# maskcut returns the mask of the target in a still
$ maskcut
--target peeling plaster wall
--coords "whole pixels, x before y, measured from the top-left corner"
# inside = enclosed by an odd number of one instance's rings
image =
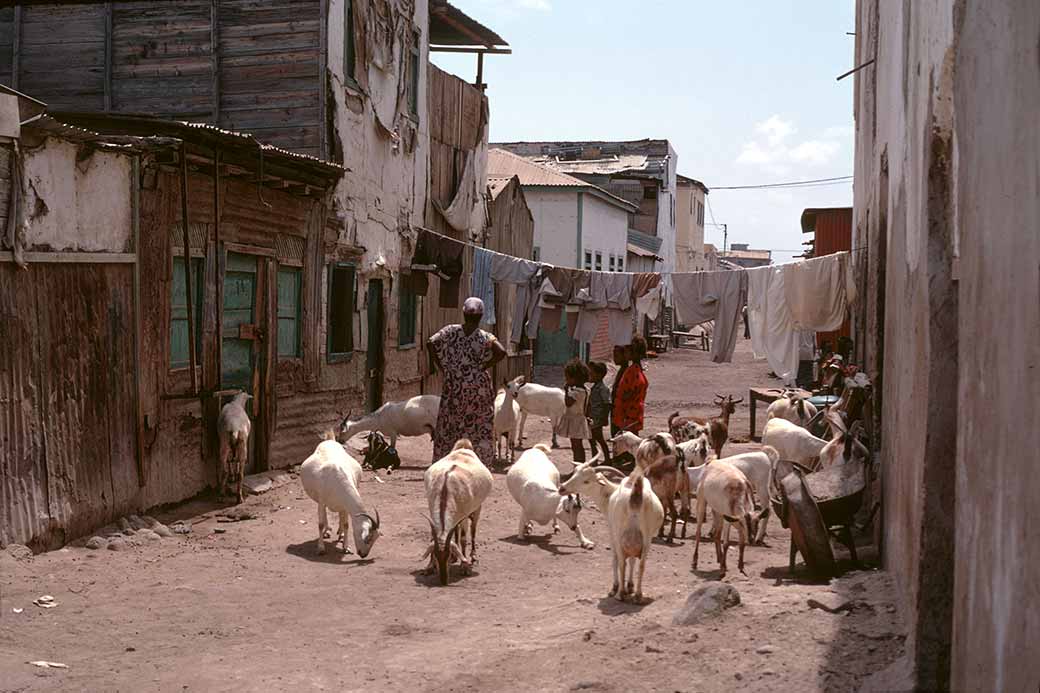
[[[129,249],[132,226],[131,192],[130,185],[131,158],[122,154],[87,149],[70,142],[47,138],[40,147],[24,150],[23,199],[23,218],[26,226],[25,243],[27,248],[37,250],[98,252],[124,252]]]
[[[668,147],[668,169],[664,186],[659,193],[658,206],[657,236],[663,240],[659,254],[663,259],[663,263],[658,267],[658,271],[665,272],[673,272],[676,268],[676,262],[677,204],[677,154],[669,142]]]
[[[337,141],[329,144],[329,151],[343,151],[343,164],[349,169],[335,191],[335,213],[339,221],[339,243],[364,247],[358,270],[359,310],[354,320],[365,322],[364,296],[369,278],[383,278],[386,325],[385,399],[390,400],[418,393],[419,362],[418,349],[397,349],[397,273],[403,260],[410,256],[413,235],[409,228],[422,226],[428,186],[429,135],[427,105],[428,39],[428,8],[426,0],[388,0],[396,14],[401,7],[415,6],[406,26],[419,32],[418,120],[413,148],[389,138],[377,121],[375,110],[393,111],[381,95],[398,92],[397,67],[389,77],[373,64],[369,66],[370,92],[378,97],[374,100],[359,90],[344,74],[344,0],[329,0],[327,35],[327,95],[335,101],[329,108]],[[358,386],[358,396],[364,398],[364,353],[368,348],[365,340],[355,342],[356,355],[348,364],[326,365],[325,340],[321,341],[322,387]],[[322,288],[323,315],[327,315],[327,275]],[[409,60],[407,49],[395,52],[395,61]],[[407,109],[406,97],[401,107]]]
[[[1040,400],[1040,193],[1040,135],[1035,123],[1040,104],[1040,5],[1003,0],[984,2],[860,0],[857,5],[856,65],[877,61],[855,75],[856,145],[854,247],[861,247],[863,302],[854,321],[859,353],[879,392],[883,500],[882,545],[884,561],[899,586],[908,627],[907,657],[912,680],[879,684],[884,687],[967,690],[1034,690],[1040,677],[1040,661],[1031,656],[1040,633],[1040,551],[1029,533],[1039,520],[1040,477],[1035,473],[1040,426],[1032,403]]]

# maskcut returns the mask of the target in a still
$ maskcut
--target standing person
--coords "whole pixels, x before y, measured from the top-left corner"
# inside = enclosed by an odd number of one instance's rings
[[[589,439],[589,431],[585,416],[587,396],[585,385],[589,378],[589,371],[583,362],[576,358],[569,361],[564,367],[565,383],[565,397],[566,411],[557,424],[554,433],[570,439],[574,464],[585,462],[584,441]]]
[[[644,425],[645,398],[648,388],[648,382],[643,370],[641,361],[646,355],[646,343],[642,337],[636,336],[627,350],[630,363],[621,376],[617,389],[613,412],[613,424],[620,431],[629,431],[639,435]]]
[[[442,388],[440,408],[433,437],[434,446],[433,459],[437,461],[447,455],[459,439],[468,438],[473,444],[474,451],[486,466],[493,460],[493,428],[495,392],[489,370],[506,356],[506,351],[492,334],[478,328],[484,312],[483,300],[471,296],[463,303],[463,323],[445,326],[428,339],[431,366],[442,373]]]
[[[618,369],[612,384],[611,391],[611,407],[613,411],[617,406],[617,394],[623,375],[629,364],[628,347],[622,346],[614,346],[613,351],[613,360]],[[610,431],[612,437],[616,436],[619,431],[611,419]]]
[[[611,407],[611,393],[603,381],[607,373],[606,363],[591,360],[588,365],[590,373],[590,378],[593,384],[589,396],[587,411],[590,433],[590,451],[595,457],[597,445],[602,450],[604,462],[610,462],[611,456],[604,435],[604,429],[609,423]]]

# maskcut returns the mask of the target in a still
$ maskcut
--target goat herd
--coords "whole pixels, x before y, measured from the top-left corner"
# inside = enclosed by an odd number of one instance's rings
[[[626,432],[613,437],[614,460],[606,465],[601,452],[589,462],[579,464],[565,481],[548,455],[550,448],[539,442],[510,464],[506,477],[507,489],[520,508],[517,538],[527,538],[536,524],[557,527],[562,520],[586,550],[595,545],[583,535],[577,516],[590,498],[606,516],[613,550],[614,576],[610,595],[620,600],[642,601],[642,580],[652,540],[657,535],[672,543],[681,518],[683,539],[690,519],[692,489],[696,489],[696,525],[692,569],[696,569],[702,525],[710,508],[716,557],[724,577],[732,525],[739,533],[738,569],[743,573],[745,545],[762,541],[765,535],[778,460],[822,467],[864,458],[866,450],[836,412],[825,417],[832,437],[828,441],[807,431],[824,416],[790,391],[768,407],[762,450],[722,458],[730,417],[741,400],[717,395],[721,415],[708,419],[671,415],[668,430],[645,438]],[[318,554],[323,554],[330,534],[327,511],[339,514],[338,539],[347,553],[352,519],[354,544],[359,557],[367,557],[380,534],[379,511],[368,509],[358,492],[362,468],[339,441],[369,430],[364,462],[370,469],[397,468],[396,437],[432,434],[440,404],[438,396],[426,395],[387,404],[357,422],[345,417],[338,433],[330,431],[300,468],[300,478],[307,495],[318,504]],[[430,557],[426,573],[437,573],[441,584],[447,584],[453,563],[467,574],[476,561],[476,535],[482,507],[493,487],[493,475],[474,452],[471,441],[461,439],[451,452],[428,468],[424,477],[431,541],[423,558]],[[554,421],[563,411],[563,390],[524,383],[519,377],[507,383],[496,399],[495,437],[505,437],[510,461],[521,436],[527,414],[547,416]],[[250,422],[243,409],[248,395],[241,395],[223,408],[220,420],[222,461],[226,466],[233,453],[239,483]],[[619,459],[635,461],[627,476]],[[666,518],[671,520],[668,536],[663,535]],[[222,486],[229,475],[222,472]]]

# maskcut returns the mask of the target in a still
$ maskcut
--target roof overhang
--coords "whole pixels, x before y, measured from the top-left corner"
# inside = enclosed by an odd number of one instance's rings
[[[663,261],[663,258],[651,251],[631,243],[628,243],[626,247],[627,253],[638,256],[639,257],[652,258],[658,261]]]
[[[430,0],[429,13],[430,19],[429,34],[430,50],[434,52],[503,53],[511,53],[507,42],[494,31],[473,19],[445,0]]]
[[[803,233],[815,233],[816,219],[819,214],[829,212],[840,212],[847,213],[851,218],[853,207],[832,207],[830,208],[807,208],[803,210],[800,220]]]

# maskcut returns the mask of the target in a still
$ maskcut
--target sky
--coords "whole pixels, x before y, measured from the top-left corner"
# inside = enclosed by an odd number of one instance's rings
[[[783,261],[802,251],[799,216],[805,207],[852,206],[852,181],[800,189],[731,191],[712,188],[850,176],[853,168],[853,78],[836,82],[835,77],[853,67],[854,3],[850,0],[639,0],[451,0],[464,12],[499,33],[512,46],[512,55],[486,55],[484,80],[488,85],[491,141],[667,138],[678,154],[678,172],[704,182],[711,190],[708,204],[716,222],[728,225],[728,240],[774,251],[774,261]],[[430,54],[435,64],[470,81],[475,78],[475,55]],[[705,240],[722,248],[722,229],[707,225]]]

